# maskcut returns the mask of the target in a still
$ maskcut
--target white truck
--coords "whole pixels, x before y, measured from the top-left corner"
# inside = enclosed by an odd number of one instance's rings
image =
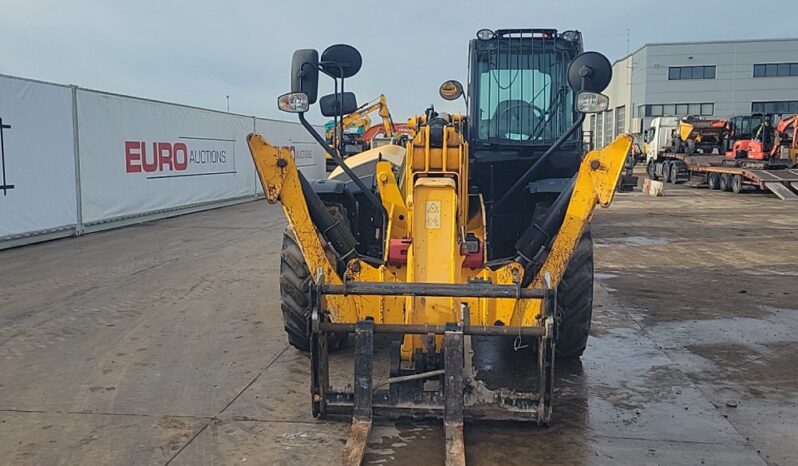
[[[648,130],[646,130],[644,134],[647,175],[654,180],[662,179],[667,182],[670,174],[670,166],[665,162],[671,162],[673,158],[667,156],[672,142],[673,134],[677,129],[680,121],[680,117],[658,117],[653,119]],[[668,168],[667,173],[663,170]]]

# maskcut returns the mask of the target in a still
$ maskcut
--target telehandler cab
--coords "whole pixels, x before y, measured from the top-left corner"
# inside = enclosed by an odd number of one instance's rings
[[[458,81],[446,81],[439,90],[445,100],[466,99],[467,115],[438,113],[432,107],[408,121],[415,137],[406,144],[400,164],[381,158],[382,147],[373,150],[374,170],[352,170],[305,119],[305,112],[317,101],[319,73],[333,78],[336,92],[318,99],[322,115],[339,118],[357,108],[355,95],[344,91],[344,81],[358,72],[363,61],[355,48],[335,44],[324,51],[300,50],[294,52],[290,92],[278,98],[279,109],[294,113],[315,140],[331,155],[344,173],[335,179],[306,180],[288,153],[273,146],[257,133],[247,139],[268,202],[281,202],[289,224],[285,234],[281,265],[282,311],[290,344],[310,353],[312,414],[353,414],[350,436],[344,451],[344,465],[361,463],[373,415],[443,418],[445,427],[447,464],[464,464],[463,419],[529,420],[544,425],[550,423],[555,357],[578,357],[585,349],[592,315],[593,251],[589,222],[595,205],[609,206],[632,140],[623,134],[604,149],[583,154],[581,129],[586,113],[606,111],[609,99],[600,93],[611,81],[611,65],[601,53],[584,52],[580,32],[549,29],[482,30],[469,43],[469,75],[467,92]],[[477,349],[471,337],[496,338],[537,348],[526,367],[535,381],[532,390],[486,386],[472,361]],[[348,388],[331,387],[328,352],[343,343],[349,333],[354,333],[354,376]],[[388,380],[374,383],[374,334],[394,334]]]

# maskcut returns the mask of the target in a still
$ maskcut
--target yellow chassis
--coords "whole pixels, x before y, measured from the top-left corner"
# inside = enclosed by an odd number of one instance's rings
[[[464,283],[479,279],[499,285],[517,285],[523,281],[524,268],[518,262],[511,262],[496,269],[460,270],[459,242],[466,227],[484,240],[484,209],[474,218],[466,218],[467,207],[462,207],[469,195],[462,185],[454,186],[458,176],[467,181],[467,144],[460,141],[450,153],[448,162],[444,143],[443,166],[457,166],[452,158],[460,159],[460,165],[451,177],[409,177],[398,181],[389,162],[378,162],[376,177],[382,203],[388,214],[387,239],[413,236],[406,267],[384,264],[376,267],[356,258],[348,262],[345,278],[338,274],[328,246],[312,222],[300,185],[298,171],[290,153],[269,144],[261,135],[254,133],[248,136],[248,142],[266,198],[271,204],[280,201],[311,274],[329,285],[357,282]],[[471,326],[499,325],[517,327],[545,326],[542,317],[543,299],[437,297],[325,295],[320,306],[328,314],[330,322],[354,324],[369,317],[376,324],[422,324],[437,325],[462,321],[461,303],[467,304]],[[571,256],[597,204],[606,207],[610,204],[632,140],[629,135],[622,135],[605,148],[589,152],[582,161],[563,223],[540,270],[531,282],[529,288],[556,288],[565,271]],[[442,155],[423,141],[429,137],[429,127],[422,127],[416,141],[408,144],[408,165],[421,160],[428,169],[431,161]],[[408,359],[414,350],[421,347],[420,337],[407,336],[402,347],[402,358]]]

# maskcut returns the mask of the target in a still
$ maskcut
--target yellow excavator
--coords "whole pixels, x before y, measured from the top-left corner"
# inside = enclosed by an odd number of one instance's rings
[[[443,100],[466,100],[465,114],[446,114],[431,107],[408,121],[414,137],[390,160],[373,148],[374,171],[357,174],[307,121],[304,113],[317,101],[324,116],[346,115],[358,108],[354,93],[341,91],[344,81],[359,72],[363,58],[349,45],[332,45],[321,54],[309,49],[294,52],[290,92],[277,98],[279,109],[297,114],[300,122],[341,168],[336,178],[308,181],[297,169],[291,154],[272,145],[260,134],[251,134],[247,140],[268,202],[281,202],[288,221],[280,264],[282,311],[289,344],[310,354],[312,414],[352,414],[350,434],[343,451],[342,464],[361,464],[374,416],[443,418],[447,464],[465,464],[464,421],[481,419],[529,421],[546,426],[551,420],[555,359],[580,356],[586,347],[591,321],[593,293],[593,248],[589,224],[595,205],[609,206],[633,139],[624,134],[602,149],[584,154],[581,135],[585,114],[607,110],[609,99],[601,93],[611,80],[612,66],[602,54],[584,51],[580,32],[549,29],[482,29],[470,43],[468,90],[456,81],[446,81],[439,90]],[[491,380],[495,372],[480,365],[493,349],[485,345],[497,345],[522,356],[522,376]],[[353,333],[354,366],[347,386],[332,385],[329,352],[344,346]],[[389,365],[376,362],[375,337],[390,340]],[[336,93],[317,98],[320,73],[334,79]]]
[[[367,150],[368,141],[363,140],[362,136],[371,126],[370,114],[376,111],[381,117],[385,136],[390,139],[395,132],[395,126],[385,96],[381,93],[378,97],[356,109],[351,113],[337,119],[333,119],[325,125],[325,139],[329,146],[338,150],[344,158]],[[326,164],[328,168],[336,167],[329,152],[326,156]]]

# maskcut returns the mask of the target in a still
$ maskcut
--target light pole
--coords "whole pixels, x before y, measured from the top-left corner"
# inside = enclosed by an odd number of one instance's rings
[[[230,112],[229,97],[231,96],[227,95],[226,96],[227,110],[228,114]]]

